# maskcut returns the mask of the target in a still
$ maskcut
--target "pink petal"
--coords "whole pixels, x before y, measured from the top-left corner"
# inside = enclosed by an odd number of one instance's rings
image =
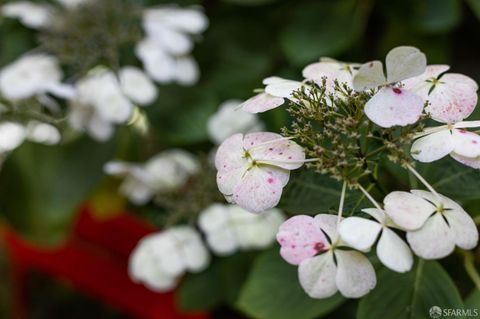
[[[452,158],[461,163],[467,166],[471,167],[475,169],[480,169],[480,157],[471,158],[462,156],[458,154],[452,152],[450,155]]]
[[[243,134],[237,133],[228,138],[221,144],[217,150],[215,157],[215,166],[217,170],[221,171],[225,171],[229,170],[243,166],[246,161],[244,157],[245,151],[243,148]]]
[[[440,78],[439,83],[435,85],[432,92],[428,95],[428,92],[422,91],[422,97],[429,101],[429,105],[426,109],[427,112],[431,114],[432,118],[440,122],[449,123],[453,123],[461,121],[469,116],[473,111],[477,103],[477,91],[478,87],[475,81],[465,75],[457,74],[446,74]]]
[[[284,99],[281,97],[276,97],[266,93],[260,93],[241,104],[243,111],[250,113],[259,113],[267,111],[276,108],[284,103]]]
[[[281,225],[277,234],[277,240],[281,246],[280,254],[285,260],[291,264],[296,265],[300,264],[304,260],[313,256],[326,249],[329,244],[324,234],[321,230],[320,227],[311,216],[303,215],[297,215],[287,220]]]
[[[279,178],[278,175],[269,173],[273,168],[266,169],[258,167],[253,167],[247,171],[240,182],[233,188],[233,201],[243,208],[253,213],[260,213],[277,205],[281,197],[283,188],[284,178]],[[284,170],[283,174],[288,176],[290,171]],[[279,168],[275,168],[279,172],[283,171]]]
[[[267,132],[261,132],[257,133],[251,133],[246,135],[244,141],[244,147],[249,153],[253,159],[262,163],[280,167],[290,170],[296,169],[302,166],[305,159],[305,154],[303,148],[294,142],[293,141],[284,139],[281,135]]]
[[[404,89],[387,87],[388,88],[383,88],[368,101],[365,107],[365,113],[369,119],[379,126],[386,128],[398,125],[399,126],[404,126],[415,123],[419,119],[423,109],[423,99],[414,93]]]

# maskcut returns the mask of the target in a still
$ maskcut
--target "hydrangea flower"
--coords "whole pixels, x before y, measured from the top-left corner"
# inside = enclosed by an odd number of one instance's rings
[[[480,162],[478,158],[480,154],[480,136],[464,129],[480,126],[480,121],[462,121],[473,112],[477,103],[477,94],[478,86],[476,82],[470,78],[461,74],[445,73],[450,67],[443,65],[433,65],[427,67],[426,72],[422,75],[406,81],[405,85],[430,102],[425,110],[431,115],[433,119],[446,125],[428,128],[418,135],[418,139],[412,144],[411,153],[414,158],[422,162],[432,162],[450,154],[456,160],[466,165],[476,168],[480,168]]]
[[[200,229],[205,233],[207,242],[212,251],[219,255],[229,255],[239,250],[246,250],[266,248],[272,244],[275,240],[275,236],[280,225],[285,219],[283,213],[277,209],[272,209],[267,211],[260,215],[255,215],[248,212],[239,206],[214,203],[201,212],[198,222]]]
[[[52,93],[66,98],[70,94],[61,94],[64,90],[61,81],[63,75],[56,58],[45,54],[30,54],[21,57],[12,63],[4,67],[0,72],[0,94],[8,100],[15,101],[35,97],[47,93]]]
[[[186,271],[195,272],[199,272],[203,270],[208,266],[210,259],[208,252],[196,230],[188,226],[175,226],[164,231],[149,235],[140,240],[130,256],[129,265],[129,273],[132,280],[145,284],[149,289],[160,292],[173,289],[176,285],[179,279]]]
[[[283,78],[272,76],[274,77],[265,78],[262,83],[266,86],[264,92],[258,94],[244,102],[241,106],[245,112],[254,113],[261,113],[275,108],[285,103],[285,98],[291,99],[293,92],[301,88],[303,84],[301,82],[289,80]]]
[[[392,222],[392,221],[384,211],[376,208],[371,208],[361,210],[375,219],[371,220],[365,218],[355,217],[350,217],[345,219],[340,223],[339,230],[340,235],[343,241],[351,247],[361,251],[369,251],[376,241],[378,240],[376,251],[379,259],[385,266],[397,272],[407,272],[412,268],[413,262],[412,254],[408,246],[391,228],[400,228]]]
[[[436,195],[426,191],[418,190],[412,190],[410,193],[398,191],[393,192],[386,196],[384,200],[386,214],[398,225],[407,231],[407,240],[415,254],[425,259],[435,259],[442,258],[453,252],[455,246],[465,249],[472,249],[478,244],[478,232],[475,224],[469,214],[464,211],[462,207],[452,200],[440,194]]]
[[[111,71],[104,68],[98,68],[93,70],[83,78],[76,83],[76,94],[72,100],[69,121],[70,125],[77,130],[85,130],[94,138],[100,141],[107,140],[113,133],[114,125],[128,122],[134,111],[134,102],[141,106],[151,103],[156,99],[157,91],[154,85],[142,71],[136,68],[130,67],[125,67],[119,70],[119,78]]]
[[[3,154],[12,151],[21,145],[26,140],[37,143],[48,145],[53,145],[59,143],[61,138],[59,131],[53,126],[49,124],[32,120],[25,125],[20,123],[9,121],[0,122],[0,154]]]
[[[348,247],[340,240],[337,231],[338,217],[333,215],[319,214],[313,218],[309,216],[301,215],[295,216],[286,221],[280,228],[277,239],[282,247],[281,251],[282,257],[291,263],[299,265],[298,271],[300,284],[309,296],[313,298],[327,298],[333,296],[338,290],[344,297],[355,298],[362,297],[375,287],[376,283],[375,270],[367,258],[358,251],[343,249]]]
[[[404,126],[415,123],[421,116],[423,109],[424,103],[421,97],[414,93],[395,85],[396,83],[419,75],[425,72],[426,64],[426,58],[424,54],[414,47],[401,46],[393,49],[386,55],[386,74],[384,73],[382,62],[378,61],[373,61],[362,65],[359,69],[353,80],[353,86],[356,91],[362,91],[382,87],[366,104],[364,111],[366,115],[371,121],[380,126],[386,128],[394,126]]]
[[[244,133],[257,132],[263,130],[264,126],[255,114],[248,113],[241,110],[239,106],[242,102],[238,100],[227,100],[219,106],[218,111],[210,117],[207,123],[207,130],[211,140],[217,144],[219,144],[232,135],[236,133]]]
[[[217,182],[219,189],[231,203],[235,203],[253,213],[259,213],[277,205],[280,199],[283,187],[287,184],[291,170],[301,167],[305,159],[305,154],[302,148],[296,143],[286,139],[278,134],[266,132],[252,133],[244,135],[239,133],[231,136],[220,145],[216,154],[215,163],[217,171]]]
[[[171,192],[176,190],[185,185],[188,179],[199,171],[200,167],[198,162],[194,156],[187,152],[179,149],[171,149],[163,152],[155,156],[142,165],[129,163],[121,161],[111,161],[105,165],[104,170],[107,174],[125,178],[120,187],[120,192],[135,204],[140,205],[145,204],[157,194]]]
[[[339,84],[346,83],[351,88],[353,88],[353,79],[357,72],[359,64],[341,62],[328,58],[321,58],[319,62],[314,63],[307,66],[303,69],[302,74],[305,79],[313,81],[322,86],[323,78],[326,78],[326,89],[327,93],[335,93],[335,80],[337,80]]]
[[[146,71],[152,79],[160,83],[166,83],[174,81],[184,85],[189,85],[193,84],[198,80],[199,74],[198,67],[195,60],[189,55],[193,48],[192,36],[202,33],[208,26],[208,20],[201,10],[195,7],[185,8],[170,5],[168,6],[159,6],[145,10],[143,16],[143,27],[146,33],[146,37],[137,44],[136,51],[137,56],[143,63]]]

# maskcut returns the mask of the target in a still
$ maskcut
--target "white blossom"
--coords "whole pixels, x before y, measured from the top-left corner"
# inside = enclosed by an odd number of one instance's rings
[[[28,27],[35,29],[43,28],[49,25],[52,17],[52,9],[47,5],[45,5],[27,1],[18,1],[14,2],[8,3],[0,7],[2,15],[6,17],[18,19],[22,24]]]
[[[254,215],[238,206],[218,203],[214,203],[201,212],[198,222],[200,228],[205,234],[208,245],[217,255],[228,255],[240,250],[246,250],[266,248],[273,243],[279,226],[284,220],[284,215],[279,209],[272,209],[265,212],[261,215]]]
[[[129,273],[132,280],[143,283],[152,290],[161,292],[173,289],[176,285],[180,277],[186,272],[199,272],[203,270],[207,267],[210,260],[210,256],[199,235],[194,229],[188,226],[176,226],[160,232],[149,235],[140,240],[130,257],[129,264]]]

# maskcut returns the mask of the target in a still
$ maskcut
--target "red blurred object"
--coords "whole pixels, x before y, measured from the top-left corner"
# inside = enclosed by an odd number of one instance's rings
[[[128,256],[140,238],[154,231],[153,227],[130,215],[123,214],[104,221],[98,221],[92,215],[88,207],[81,209],[80,215],[71,237],[63,246],[53,249],[40,248],[31,243],[24,240],[12,230],[6,229],[2,233],[11,259],[15,290],[14,318],[26,318],[25,314],[23,290],[26,273],[31,270],[38,270],[55,278],[71,282],[74,287],[85,294],[92,296],[136,318],[153,319],[208,319],[208,314],[188,314],[182,313],[175,307],[174,293],[155,293],[142,286],[131,281],[128,276]]]

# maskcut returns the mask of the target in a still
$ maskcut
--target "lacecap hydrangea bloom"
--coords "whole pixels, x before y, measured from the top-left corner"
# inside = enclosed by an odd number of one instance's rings
[[[265,112],[288,102],[287,111],[293,119],[291,125],[282,129],[282,134],[268,133],[234,134],[221,144],[217,153],[216,163],[218,188],[228,200],[254,213],[270,209],[279,203],[282,188],[288,180],[288,172],[302,166],[337,180],[343,186],[337,216],[322,213],[314,217],[302,215],[293,216],[281,225],[277,235],[281,256],[290,264],[297,265],[300,284],[309,296],[316,298],[326,298],[338,292],[347,297],[356,298],[363,296],[376,286],[375,271],[369,260],[362,252],[369,252],[376,243],[376,254],[383,265],[394,271],[403,273],[412,270],[416,256],[425,259],[438,259],[450,255],[455,248],[472,249],[478,244],[478,231],[471,216],[455,201],[438,193],[415,168],[415,161],[432,162],[449,154],[459,162],[480,169],[480,140],[477,134],[465,129],[478,127],[480,121],[464,121],[473,111],[477,102],[478,85],[470,78],[464,75],[447,72],[450,67],[442,65],[427,66],[426,56],[418,48],[403,46],[392,49],[386,56],[385,67],[379,60],[362,64],[341,62],[326,58],[308,66],[303,71],[304,80],[296,81],[272,77],[264,80],[265,89],[255,90],[258,94],[242,104],[242,110],[251,113]],[[401,167],[417,178],[429,190],[395,191],[384,194],[383,206],[366,190],[377,184],[377,172],[383,161],[388,161]],[[357,207],[346,219],[342,216],[347,191],[359,192],[374,205],[372,209]],[[438,127],[425,128],[428,118],[444,124]],[[286,153],[286,142],[290,145]]]

